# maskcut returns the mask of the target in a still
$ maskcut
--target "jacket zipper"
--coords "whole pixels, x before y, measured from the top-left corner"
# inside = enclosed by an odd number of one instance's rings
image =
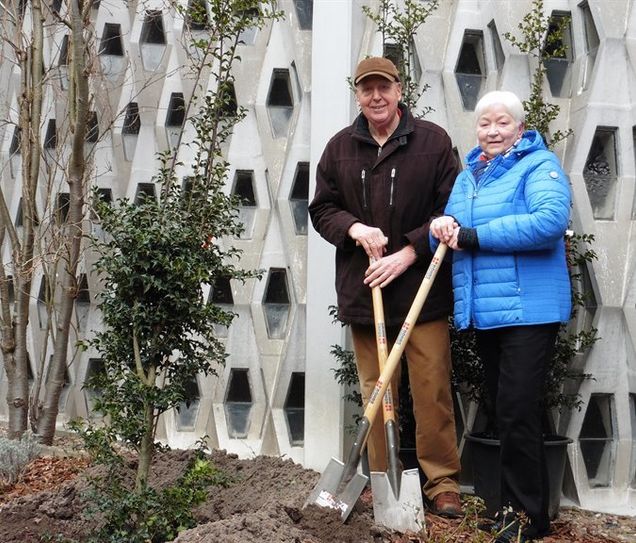
[[[363,209],[368,209],[367,194],[366,179],[366,171],[362,168],[361,173],[362,193],[363,205]]]
[[[389,200],[389,206],[392,207],[394,206],[394,189],[395,181],[396,169],[394,166],[391,171],[390,191]]]

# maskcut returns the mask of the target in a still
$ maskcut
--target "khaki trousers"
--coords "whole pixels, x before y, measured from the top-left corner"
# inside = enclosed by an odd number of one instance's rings
[[[454,420],[453,404],[450,386],[450,354],[448,324],[447,318],[415,325],[405,348],[416,430],[415,442],[418,461],[427,478],[423,490],[429,501],[443,491],[459,492],[458,482],[460,467]],[[379,369],[374,326],[352,325],[351,329],[362,396],[365,406],[379,376]],[[370,471],[386,471],[386,450],[382,409],[379,408],[367,442]],[[399,370],[398,366],[391,383],[397,419]],[[398,327],[386,329],[390,350],[399,332]]]

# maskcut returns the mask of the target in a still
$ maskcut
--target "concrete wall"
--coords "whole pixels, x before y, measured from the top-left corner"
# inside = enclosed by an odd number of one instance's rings
[[[303,16],[312,2],[280,0],[287,17],[247,36],[241,50],[242,62],[235,67],[237,100],[248,108],[247,116],[226,146],[230,169],[227,190],[231,192],[237,172],[251,174],[256,206],[242,210],[248,231],[239,240],[224,240],[243,248],[245,267],[266,269],[264,280],[231,285],[237,319],[224,335],[229,357],[218,378],[199,378],[197,400],[190,409],[164,416],[159,436],[173,447],[189,446],[206,433],[212,445],[244,455],[282,454],[320,471],[332,456],[342,458],[348,449],[350,408],[341,401],[342,391],[333,378],[331,344],[347,345],[346,331],[332,322],[327,309],[335,302],[332,248],[295,218],[291,195],[299,175],[309,165],[309,198],[313,192],[315,165],[328,138],[358,113],[346,80],[358,61],[368,55],[382,53],[380,36],[361,10],[362,5],[378,6],[378,0],[313,0],[313,22]],[[581,383],[582,409],[560,417],[560,430],[572,438],[567,469],[566,494],[585,507],[625,512],[636,507],[636,290],[634,225],[636,218],[635,114],[636,9],[630,0],[602,1],[545,0],[545,13],[562,12],[571,15],[570,57],[559,97],[553,95],[546,83],[546,96],[562,108],[553,129],[571,127],[575,134],[556,148],[569,175],[574,197],[573,230],[594,234],[598,259],[587,270],[587,287],[594,300],[577,322],[579,327],[596,326],[602,339],[588,352],[578,355],[578,368],[595,376]],[[113,0],[92,11],[98,44],[106,23],[121,25],[125,56],[99,59],[103,76],[93,80],[97,114],[105,119],[138,102],[142,127],[135,138],[122,134],[123,116],[99,141],[96,160],[96,185],[112,191],[114,197],[134,197],[138,183],[149,183],[157,164],[152,157],[169,144],[165,122],[172,92],[191,93],[192,83],[182,69],[184,20],[161,2],[127,2]],[[531,7],[530,0],[443,0],[414,39],[424,82],[430,85],[419,105],[434,108],[427,118],[448,130],[461,157],[474,145],[472,112],[465,106],[456,70],[462,54],[478,58],[477,96],[491,89],[507,89],[527,98],[535,60],[521,54],[503,37],[506,31],[518,35],[517,24]],[[90,395],[81,387],[98,352],[74,352],[60,422],[90,413]],[[18,213],[20,157],[9,157],[13,126],[0,124],[1,183],[11,214]],[[143,43],[142,28],[147,9],[162,10],[167,44],[155,49]],[[96,284],[90,256],[83,264],[93,303],[78,310],[81,336],[100,326],[94,302]],[[0,75],[11,84],[1,91],[0,115],[15,120],[17,72],[3,59]],[[292,102],[284,111],[269,106],[268,97],[274,76],[288,81]],[[46,37],[48,61],[56,66],[64,29],[54,25]],[[271,278],[280,280],[289,302],[276,307],[266,303]],[[65,117],[53,86],[47,90],[46,121]],[[35,364],[44,343],[44,332],[34,320],[29,334]],[[458,399],[459,424],[468,428],[475,410]],[[0,396],[6,393],[6,376],[0,371]],[[594,166],[609,166],[608,175],[594,173]],[[5,243],[2,260],[9,263],[9,249]],[[0,417],[6,417],[6,405],[1,402]],[[10,51],[4,43],[1,51],[10,58]],[[179,157],[187,164],[188,148]]]

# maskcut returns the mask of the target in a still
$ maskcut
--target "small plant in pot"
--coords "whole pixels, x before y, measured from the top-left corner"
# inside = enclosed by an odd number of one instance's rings
[[[583,269],[597,256],[590,246],[594,239],[592,235],[568,232],[566,250],[572,285],[573,310],[570,322],[561,325],[550,365],[547,369],[544,397],[544,440],[550,487],[549,494],[549,516],[555,519],[558,510],[567,454],[567,446],[572,440],[556,433],[555,415],[574,409],[581,409],[582,402],[578,389],[579,382],[592,376],[577,369],[577,361],[599,339],[595,327],[581,327],[578,311],[585,308],[588,298],[583,289]],[[451,322],[451,348],[453,364],[453,385],[465,398],[479,405],[472,429],[464,436],[470,447],[475,493],[484,499],[487,516],[493,515],[501,509],[499,482],[499,443],[492,403],[486,390],[484,368],[477,354],[474,331],[458,331]]]

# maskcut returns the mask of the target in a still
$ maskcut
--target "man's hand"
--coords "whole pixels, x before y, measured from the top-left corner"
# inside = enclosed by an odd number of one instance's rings
[[[414,249],[410,244],[399,251],[390,255],[377,259],[370,265],[365,273],[364,283],[371,287],[379,286],[382,288],[389,284],[415,262],[417,257]]]
[[[348,235],[359,245],[363,248],[369,257],[377,260],[381,258],[386,251],[386,247],[388,243],[388,239],[383,233],[381,229],[374,227],[370,227],[359,222],[356,222],[349,228]]]

